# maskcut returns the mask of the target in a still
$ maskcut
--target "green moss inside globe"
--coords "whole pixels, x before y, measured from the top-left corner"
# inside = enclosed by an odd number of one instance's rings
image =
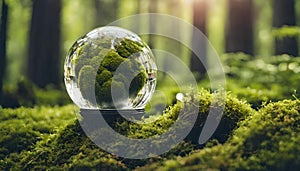
[[[146,83],[146,72],[145,68],[138,59],[139,52],[142,52],[145,45],[139,42],[126,38],[115,44],[113,48],[112,48],[107,45],[112,43],[108,42],[100,45],[98,44],[88,43],[80,47],[77,51],[78,57],[75,62],[75,72],[78,77],[78,85],[82,95],[86,99],[92,101],[91,98],[95,95],[97,103],[99,106],[115,107],[114,103],[117,98],[117,103],[125,100],[129,98],[135,98]],[[112,98],[112,88],[114,92]]]

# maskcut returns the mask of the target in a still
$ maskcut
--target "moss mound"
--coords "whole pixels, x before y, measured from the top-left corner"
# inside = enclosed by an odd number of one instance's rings
[[[236,130],[230,144],[238,146],[243,158],[244,168],[254,170],[293,170],[300,167],[300,149],[297,143],[300,139],[300,100],[285,100],[280,102],[272,103],[259,110],[257,114],[241,123],[240,128]]]
[[[32,151],[25,151],[19,156],[20,162],[15,163],[12,166],[13,169],[40,170],[61,170],[67,169],[78,170],[95,168],[107,170],[125,170],[125,165],[120,162],[115,160],[115,157],[101,150],[88,139],[83,132],[78,122],[74,121],[59,132],[59,133],[52,136],[39,142],[36,146]]]
[[[289,100],[285,100],[283,101],[269,104],[257,112],[240,122],[239,127],[234,132],[232,138],[223,145],[220,144],[210,148],[205,148],[187,157],[170,160],[146,166],[139,170],[172,170],[176,169],[185,170],[297,170],[300,166],[300,159],[299,155],[300,149],[298,143],[300,139],[300,106],[300,101],[298,100],[293,101]]]
[[[241,101],[229,93],[227,93],[226,98],[224,102],[221,101],[216,103],[222,106],[220,102],[225,103],[224,107],[224,111],[222,116],[215,119],[221,122],[218,126],[211,138],[216,140],[221,143],[224,143],[228,139],[232,132],[237,126],[238,122],[239,122],[255,112],[251,107],[251,106],[244,101]],[[193,142],[198,144],[198,139],[205,123],[206,122],[209,111],[211,107],[212,95],[217,96],[218,99],[219,94],[212,94],[205,90],[201,90],[196,97],[199,101],[196,100],[197,103],[199,103],[199,110],[198,117],[193,129],[190,134],[187,138]],[[191,105],[196,105],[192,103]]]
[[[75,111],[78,110],[74,105],[69,105],[62,107],[46,107],[24,108],[24,107],[16,109],[0,109],[0,135],[1,133],[0,140],[0,169],[10,167],[18,160],[19,153],[23,151],[29,150],[30,151],[34,149],[35,144],[43,139],[47,138],[56,132],[60,128],[65,126],[69,121],[73,120],[75,115]]]
[[[176,104],[172,107],[166,110],[163,115],[159,116],[152,116],[149,118],[145,119],[145,123],[152,123],[150,124],[134,124],[126,122],[120,123],[119,132],[126,135],[130,137],[139,138],[146,138],[160,134],[162,134],[166,132],[170,126],[175,123],[178,116],[181,111],[184,110],[188,111],[191,106],[198,106],[199,110],[197,120],[191,133],[187,136],[187,141],[190,141],[194,143],[198,143],[198,139],[208,115],[211,106],[211,102],[213,94],[205,90],[201,90],[197,95],[190,95],[194,97],[187,98],[187,102],[182,103],[180,102]],[[217,140],[217,142],[224,143],[228,139],[232,132],[237,126],[237,123],[245,118],[255,112],[250,106],[250,105],[244,102],[239,100],[230,94],[226,95],[224,113],[222,117],[216,119],[220,119],[220,123],[217,129],[213,135],[211,139]]]
[[[51,169],[56,170],[65,169],[80,170],[84,169],[119,170],[125,170],[137,168],[152,163],[160,163],[165,159],[173,159],[178,156],[185,157],[189,155],[199,148],[203,148],[189,142],[189,141],[180,143],[180,144],[167,153],[157,157],[141,160],[132,160],[120,158],[103,151],[87,138],[81,128],[77,121],[74,121],[63,129],[58,130],[49,136],[43,138],[36,143],[35,147],[28,150],[24,150],[21,154],[12,156],[4,159],[1,163],[3,169],[26,169],[41,170]],[[157,135],[166,132],[171,125],[176,121],[180,110],[187,108],[191,105],[198,104],[200,110],[199,114],[200,118],[206,118],[210,106],[212,94],[202,89],[199,94],[195,96],[195,103],[185,103],[179,102],[165,111],[163,115],[159,116],[152,116],[144,121],[153,121],[146,124],[140,125],[129,122],[119,122],[114,127],[115,130],[130,137],[139,138],[145,138]],[[219,142],[223,142],[231,135],[232,131],[236,128],[237,122],[241,120],[254,112],[254,110],[247,104],[238,100],[230,95],[227,95],[224,115],[220,123],[225,125],[219,126],[213,138]],[[206,120],[198,120],[197,124],[202,125]]]
[[[137,59],[138,55],[136,54],[143,51],[144,45],[139,42],[128,39],[124,39],[114,46],[115,49],[111,49],[105,45],[111,45],[110,41],[105,44],[99,44],[102,46],[96,46],[91,43],[88,43],[84,45],[77,50],[78,58],[74,61],[75,65],[75,72],[78,77],[78,84],[83,97],[92,102],[92,98],[95,93],[97,102],[103,108],[107,107],[109,108],[113,107],[111,89],[118,91],[114,94],[120,102],[124,101],[126,97],[126,88],[129,88],[129,97],[135,98],[138,93],[143,87],[145,85],[147,76],[146,71],[141,62]],[[119,69],[118,74],[114,75],[117,69]],[[95,88],[93,92],[93,84]],[[132,78],[133,80],[129,82]]]

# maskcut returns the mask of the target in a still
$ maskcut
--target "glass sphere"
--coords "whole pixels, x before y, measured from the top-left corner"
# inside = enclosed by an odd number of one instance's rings
[[[143,109],[147,103],[151,98],[156,86],[156,77],[157,69],[152,52],[146,43],[142,41],[139,36],[125,29],[117,27],[106,26],[94,30],[77,40],[71,48],[66,58],[64,66],[64,78],[67,91],[74,103],[82,109]]]

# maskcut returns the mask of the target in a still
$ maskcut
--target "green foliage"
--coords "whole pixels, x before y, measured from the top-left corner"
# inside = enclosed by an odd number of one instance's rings
[[[35,105],[44,106],[57,106],[57,105],[61,106],[66,105],[71,103],[71,100],[65,89],[62,90],[54,88],[50,86],[49,86],[45,88],[47,89],[40,89],[35,87],[34,89],[34,93],[36,98],[35,101]]]
[[[16,85],[20,78],[20,76],[24,75],[24,70],[26,61],[25,57],[28,51],[28,36],[30,25],[31,12],[32,6],[32,1],[28,0],[21,0],[23,1],[15,0],[5,0],[9,7],[8,14],[8,19],[7,42],[7,62],[8,60],[5,81],[5,85]]]
[[[116,91],[114,95],[117,96],[118,101],[124,101],[125,96],[126,88],[129,88],[129,97],[135,97],[142,88],[146,82],[146,78],[147,76],[144,68],[134,55],[136,53],[141,52],[144,45],[138,42],[128,39],[124,39],[119,42],[119,44],[115,45],[116,50],[110,49],[106,49],[108,44],[112,43],[110,41],[105,43],[100,42],[101,46],[97,48],[88,44],[84,45],[77,50],[78,56],[74,62],[76,66],[75,69],[77,75],[78,73],[78,82],[80,90],[84,98],[88,99],[92,101],[93,94],[97,95],[96,96],[97,103],[103,107],[107,106],[111,108],[117,106],[111,106],[112,100],[112,95],[111,90]],[[130,85],[129,79],[133,79]],[[92,89],[94,84],[96,89]],[[118,73],[115,72],[119,69]]]
[[[223,61],[226,75],[227,77],[227,90],[231,91],[239,97],[237,98],[245,99],[252,104],[254,108],[259,108],[263,102],[272,101],[277,101],[285,99],[293,99],[293,95],[297,96],[300,89],[298,82],[300,81],[300,67],[299,63],[300,61],[300,57],[291,57],[287,55],[283,55],[279,56],[269,57],[268,60],[257,59],[247,55],[239,53],[241,54],[227,54],[222,56]]]
[[[34,88],[31,82],[25,79],[22,79],[18,81],[16,90],[10,87],[4,87],[3,95],[3,99],[0,99],[0,105],[2,105],[4,107],[12,107],[27,106],[31,107],[35,104],[36,98],[34,91]]]
[[[280,38],[278,39],[282,39],[286,37],[296,37],[300,35],[300,27],[296,26],[282,26],[284,27],[274,29],[273,32],[273,34],[274,36]]]
[[[71,101],[66,91],[54,87],[50,85],[43,89],[37,87],[32,83],[28,80],[24,78],[23,78],[18,81],[18,82],[16,87],[10,86],[4,86],[3,94],[3,98],[1,99],[0,100],[0,105],[5,108],[15,108],[23,106],[24,107],[32,107],[37,105],[44,106],[54,106],[61,105],[59,106],[65,105],[70,103]]]
[[[246,100],[249,104],[250,103],[253,108],[257,109],[261,108],[262,104],[266,102],[272,101],[276,101],[280,100],[284,98],[283,95],[277,95],[281,93],[282,93],[280,87],[276,86],[275,86],[271,89],[267,89],[262,87],[260,88],[257,87],[252,85],[241,87],[241,86],[237,84],[237,80],[233,79],[227,79],[227,82],[226,82],[228,89],[231,93],[235,95],[240,99]],[[292,92],[286,96],[288,97],[286,98],[291,98]]]

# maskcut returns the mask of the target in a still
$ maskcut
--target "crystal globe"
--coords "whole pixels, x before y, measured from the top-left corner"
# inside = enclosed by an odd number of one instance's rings
[[[150,49],[146,43],[142,41],[140,37],[131,31],[117,27],[106,26],[94,30],[77,40],[71,48],[66,58],[64,66],[64,78],[67,91],[74,103],[82,109],[143,109],[148,101],[150,100],[155,89],[157,68],[154,61],[154,57]]]

